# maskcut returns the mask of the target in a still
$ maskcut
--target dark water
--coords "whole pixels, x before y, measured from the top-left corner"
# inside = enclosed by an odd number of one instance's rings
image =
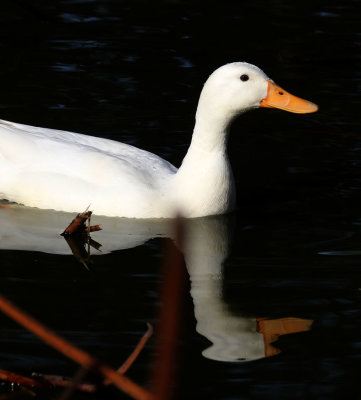
[[[76,131],[123,141],[153,151],[179,166],[190,140],[197,101],[204,80],[216,67],[231,61],[246,61],[256,64],[285,89],[320,105],[318,114],[298,115],[271,110],[257,110],[241,117],[233,126],[229,149],[238,192],[238,211],[229,219],[208,219],[189,228],[195,234],[187,265],[190,281],[185,303],[184,330],[178,344],[183,356],[180,372],[180,398],[237,399],[359,399],[359,374],[361,363],[361,231],[361,132],[359,120],[360,100],[360,5],[358,1],[232,1],[228,2],[174,1],[72,1],[30,2],[19,0],[3,2],[0,17],[0,46],[1,118],[27,124]],[[147,320],[157,325],[158,288],[163,278],[160,268],[167,227],[157,223],[148,225],[96,220],[109,228],[93,235],[104,247],[103,253],[94,257],[90,273],[67,251],[67,245],[57,234],[68,216],[19,209],[14,214],[2,209],[0,222],[9,236],[1,235],[1,292],[71,341],[114,367],[121,365],[145,329]],[[1,315],[0,344],[0,367],[25,374],[35,372],[74,375],[76,366]],[[147,383],[155,348],[151,340],[128,375],[141,384]],[[99,395],[77,395],[73,398],[122,398],[116,390]],[[35,217],[39,224],[32,232],[23,230],[21,223]],[[262,343],[276,340],[273,347]],[[55,232],[45,231],[48,223]]]

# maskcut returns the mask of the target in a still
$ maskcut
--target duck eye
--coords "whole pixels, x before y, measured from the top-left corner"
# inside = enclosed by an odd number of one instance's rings
[[[240,80],[245,82],[246,81],[250,80],[249,79],[249,76],[245,74],[244,74],[240,76]]]

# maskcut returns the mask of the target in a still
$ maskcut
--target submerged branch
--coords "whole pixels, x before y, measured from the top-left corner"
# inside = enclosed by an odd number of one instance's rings
[[[84,232],[88,234],[91,232],[93,232],[101,230],[101,227],[98,225],[91,226],[90,223],[92,212],[93,211],[86,211],[78,214],[61,234],[61,235],[66,237],[72,235],[80,233],[84,233]],[[86,227],[86,222],[88,222],[88,224]]]
[[[64,231],[61,235],[64,236],[68,236],[76,233],[83,232],[84,232],[86,228],[85,223],[87,221],[90,219],[92,212],[90,211],[86,211],[78,214],[72,221]]]

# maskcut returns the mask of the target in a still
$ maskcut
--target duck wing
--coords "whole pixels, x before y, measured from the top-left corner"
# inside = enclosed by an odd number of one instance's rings
[[[10,200],[38,207],[60,209],[67,211],[76,211],[81,202],[97,203],[103,211],[113,207],[116,200],[134,213],[135,206],[141,209],[153,201],[156,193],[161,193],[166,181],[178,171],[172,164],[154,154],[123,143],[71,132],[35,127],[0,120],[0,195]],[[107,211],[104,215],[113,215],[113,212]]]

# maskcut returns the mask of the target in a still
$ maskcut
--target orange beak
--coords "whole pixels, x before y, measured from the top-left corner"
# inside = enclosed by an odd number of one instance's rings
[[[268,80],[268,88],[266,97],[260,102],[260,107],[275,108],[281,109],[289,112],[298,113],[310,113],[318,111],[318,106],[313,103],[295,96],[289,93],[274,83]]]

